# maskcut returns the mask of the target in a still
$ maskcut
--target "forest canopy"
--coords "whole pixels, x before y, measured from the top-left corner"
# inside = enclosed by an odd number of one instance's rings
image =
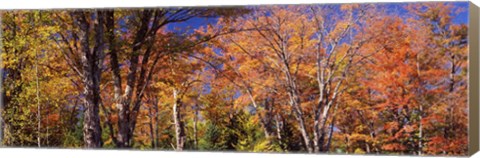
[[[2,101],[0,123],[0,144],[15,147],[112,148],[120,149],[279,152],[439,155],[466,155],[468,150],[468,133],[467,76],[468,54],[466,2],[443,3],[437,2],[388,4],[374,3],[352,4],[280,5],[211,8],[207,7],[181,8],[48,10],[14,10],[1,12],[1,49]]]

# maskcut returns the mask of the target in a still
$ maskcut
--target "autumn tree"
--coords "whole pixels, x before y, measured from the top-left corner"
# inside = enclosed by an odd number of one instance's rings
[[[58,29],[51,21],[50,17],[53,13],[40,11],[30,12],[16,11],[2,14],[3,22],[2,29],[4,33],[2,37],[2,68],[3,72],[2,93],[4,107],[2,110],[5,131],[2,136],[4,136],[4,144],[14,146],[38,146],[43,147],[62,146],[66,137],[62,132],[69,133],[71,125],[70,119],[75,116],[76,94],[77,87],[73,86],[76,81],[69,78],[70,73],[69,68],[64,65],[63,58],[55,53],[58,50],[54,43],[47,42],[50,38]]]
[[[341,87],[343,81],[348,73],[349,68],[358,49],[366,39],[358,39],[356,44],[342,44],[342,41],[353,40],[352,30],[359,26],[365,14],[365,6],[358,7],[346,5],[341,7],[335,6],[325,6],[319,14],[319,8],[285,7],[257,8],[252,15],[245,17],[240,21],[233,24],[233,28],[254,29],[234,36],[227,36],[221,41],[227,46],[222,46],[227,57],[234,62],[245,60],[244,67],[250,66],[254,68],[245,69],[245,72],[266,75],[258,78],[267,78],[267,82],[261,80],[259,85],[251,85],[257,83],[250,81],[239,81],[245,88],[244,92],[252,98],[252,86],[267,90],[271,81],[278,81],[271,84],[270,93],[285,92],[283,97],[273,96],[286,99],[297,121],[297,127],[303,138],[305,149],[310,152],[324,151],[325,144],[327,120],[338,95],[343,91]],[[329,11],[344,10],[347,14],[336,17],[329,21],[325,17]],[[243,66],[238,68],[233,65],[233,74],[241,74]],[[317,104],[310,98],[308,92],[316,92]],[[312,117],[313,126],[306,126]],[[315,85],[319,87],[318,91],[310,87]],[[279,90],[272,87],[283,87]],[[255,99],[251,102],[255,106]],[[268,130],[265,135],[270,135]],[[317,29],[307,29],[312,27]],[[278,100],[278,98],[269,98]],[[311,104],[316,104],[316,107]]]
[[[414,16],[412,21],[426,34],[423,37],[426,42],[423,46],[422,50],[429,53],[429,57],[425,55],[418,57],[429,62],[428,58],[432,58],[430,54],[439,54],[432,59],[438,60],[433,69],[436,69],[441,78],[428,83],[426,86],[433,86],[439,91],[437,95],[444,95],[448,97],[437,98],[436,105],[432,111],[434,118],[431,117],[424,120],[426,122],[429,120],[435,120],[442,123],[435,124],[432,130],[443,132],[431,138],[431,140],[428,144],[427,150],[429,153],[456,154],[467,151],[467,148],[462,148],[460,144],[467,144],[466,138],[459,138],[460,135],[466,135],[467,129],[467,101],[465,97],[459,97],[466,95],[467,87],[467,80],[466,76],[467,68],[467,26],[464,24],[453,24],[452,17],[465,10],[458,9],[454,9],[452,3],[440,3],[436,4],[430,3],[411,5],[407,8]],[[433,68],[426,64],[423,69]],[[434,75],[427,74],[424,76],[429,78]]]

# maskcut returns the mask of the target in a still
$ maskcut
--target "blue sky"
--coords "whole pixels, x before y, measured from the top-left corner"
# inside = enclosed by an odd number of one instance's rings
[[[169,30],[173,30],[174,28],[185,29],[190,26],[190,27],[193,27],[187,31],[190,32],[197,28],[201,27],[199,26],[204,26],[208,24],[215,24],[217,20],[213,18],[208,19],[202,18],[194,18],[192,19],[187,21],[187,22],[171,24],[167,26],[168,31]],[[466,10],[453,17],[453,23],[460,24],[464,24],[468,23],[468,7],[469,3],[465,1],[466,2],[448,2],[453,4],[454,8],[454,9],[459,8],[463,8]],[[396,12],[401,15],[406,15],[409,13],[404,8],[405,4],[406,5],[411,3],[378,3],[378,5],[385,5],[388,9],[388,11],[391,11]],[[436,2],[428,2],[431,3],[438,3]],[[318,4],[321,5],[323,4]]]
[[[455,7],[465,8],[466,10],[458,15],[456,16],[455,17],[453,20],[454,23],[462,23],[467,24],[468,22],[468,13],[469,3],[467,2],[458,2],[454,3]]]
[[[468,23],[468,2],[448,2],[452,4],[453,4],[454,8],[453,9],[461,8],[465,9],[465,11],[453,16],[452,22],[456,24],[464,24]],[[408,11],[404,9],[404,5],[405,6],[412,3],[385,3],[390,12],[391,11],[397,10],[399,15],[407,15],[408,13]],[[429,2],[432,3],[438,3],[436,2]]]

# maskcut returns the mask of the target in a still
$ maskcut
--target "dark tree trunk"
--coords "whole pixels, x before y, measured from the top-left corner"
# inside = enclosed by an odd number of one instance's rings
[[[154,150],[156,148],[155,145],[156,142],[155,141],[156,139],[154,129],[154,124],[153,119],[154,121],[154,115],[155,115],[153,111],[152,112],[152,108],[149,108],[149,124],[148,122],[149,127],[150,137],[151,142],[151,146]]]
[[[103,22],[104,20],[103,13],[97,11],[97,16],[94,27],[95,35],[95,45],[93,50],[90,50],[90,44],[89,37],[90,25],[87,20],[88,16],[85,12],[74,12],[72,15],[75,22],[80,28],[78,34],[80,42],[81,50],[80,54],[81,58],[81,64],[83,69],[82,76],[82,81],[84,85],[83,100],[85,109],[84,114],[83,131],[85,147],[88,148],[97,148],[102,147],[101,135],[102,131],[100,124],[99,109],[99,105],[101,104],[100,91],[101,68],[103,59],[104,44],[103,39]]]
[[[156,138],[154,141],[154,147],[155,149],[158,148],[158,144],[159,130],[159,120],[160,122],[159,113],[158,105],[159,103],[158,98],[155,98],[154,108],[155,112],[155,127],[154,125],[155,132],[154,130],[155,134],[155,138]]]
[[[327,152],[330,150],[331,142],[333,134],[334,125],[335,123],[335,119],[336,117],[334,116],[331,123],[329,129],[330,127],[329,131],[329,134],[327,143],[326,147],[324,151]]]
[[[133,116],[131,107],[133,96],[135,86],[137,82],[137,69],[139,62],[139,58],[140,50],[142,46],[147,35],[149,20],[151,18],[152,12],[147,10],[142,12],[141,24],[139,30],[136,32],[136,36],[134,42],[135,44],[132,49],[132,54],[129,60],[131,62],[127,76],[127,83],[124,94],[116,99],[117,103],[117,108],[119,109],[118,116],[119,119],[118,124],[118,129],[119,129],[117,137],[118,142],[117,146],[121,148],[127,148],[131,147],[131,143],[135,122],[132,117]],[[118,80],[118,83],[115,83],[117,88],[121,90],[120,76],[120,72],[114,72],[114,80]],[[118,61],[112,61],[112,67],[118,68]],[[118,90],[115,94],[119,94]],[[147,56],[143,58],[148,58]]]

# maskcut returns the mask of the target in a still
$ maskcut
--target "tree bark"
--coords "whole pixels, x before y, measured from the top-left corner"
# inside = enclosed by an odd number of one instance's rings
[[[90,26],[87,20],[87,16],[85,12],[75,11],[72,15],[76,24],[80,27],[80,31],[78,32],[81,49],[81,63],[83,70],[82,74],[83,76],[82,81],[84,85],[83,100],[85,109],[84,114],[83,131],[85,147],[88,148],[97,148],[102,147],[101,135],[102,131],[100,124],[99,111],[99,105],[101,101],[100,94],[100,86],[101,68],[104,48],[103,37],[103,13],[97,11],[97,18],[95,18],[95,23],[94,27],[96,38],[94,49],[91,52],[89,37]]]
[[[275,117],[274,115],[275,119],[276,133],[277,139],[279,143],[283,149],[286,149],[286,145],[283,140],[282,134],[284,127],[284,122],[280,120],[280,114],[276,114]]]
[[[324,151],[328,152],[330,150],[331,142],[333,134],[333,131],[336,119],[336,115],[335,114],[338,107],[338,104],[336,104],[334,110],[333,115],[334,113],[334,115],[330,124],[329,134],[327,143],[326,147]]]
[[[299,127],[298,127],[300,131],[305,144],[304,145],[309,154],[314,152],[314,148],[312,146],[310,137],[307,131],[307,127],[305,125],[304,116],[303,111],[300,105],[300,97],[299,97],[297,92],[298,92],[297,86],[290,71],[290,67],[288,62],[287,59],[281,57],[284,64],[285,70],[282,71],[284,71],[286,80],[288,87],[287,87],[289,95],[290,101],[290,105],[293,107],[294,111],[295,117],[299,124]],[[284,47],[284,52],[282,53],[286,53]],[[282,55],[285,56],[287,55]]]
[[[35,64],[36,82],[36,91],[37,109],[37,144],[40,149],[41,146],[41,115],[40,98],[39,81],[38,63],[38,56],[36,51],[35,53]]]
[[[247,88],[246,90],[250,100],[256,112],[255,111],[255,115],[257,115],[260,121],[259,120],[260,125],[264,132],[265,137],[268,138],[272,138],[270,137],[274,134],[273,133],[267,125],[264,118],[259,111],[258,105],[256,101],[254,100],[253,95],[251,89]]]
[[[114,29],[115,31],[115,25],[114,12],[115,11],[111,10],[106,12],[106,20],[107,36],[109,44],[110,65],[112,70],[112,80],[114,81],[113,85],[114,91],[114,98],[115,104],[118,110],[118,119],[119,117],[118,126],[118,133],[117,137],[113,137],[112,139],[116,140],[116,146],[120,148],[128,146],[128,138],[126,133],[128,133],[128,129],[126,123],[128,120],[128,107],[123,103],[122,88],[122,83],[119,64],[117,51],[116,48],[116,43]]]
[[[148,10],[140,12],[142,13],[141,22],[139,29],[137,30],[132,49],[132,53],[129,60],[130,64],[127,76],[127,84],[124,93],[120,94],[121,85],[120,74],[119,70],[114,70],[114,78],[116,90],[115,94],[118,95],[116,101],[116,105],[119,110],[118,115],[119,120],[118,123],[118,133],[117,138],[118,142],[117,146],[120,148],[128,148],[132,146],[131,141],[133,136],[133,132],[135,121],[132,120],[132,111],[131,107],[135,85],[137,82],[137,69],[139,62],[140,49],[142,48],[145,39],[149,28],[149,24],[152,12]],[[116,69],[120,68],[119,67],[118,61],[112,60],[111,65]],[[112,57],[116,58],[116,52],[112,52]],[[137,103],[137,101],[134,102]]]
[[[182,151],[184,147],[185,139],[186,139],[184,129],[184,125],[181,119],[181,102],[179,97],[178,99],[178,92],[175,88],[173,91],[174,102],[173,109],[173,115],[175,131],[176,145],[176,150],[178,151]]]
[[[149,123],[148,122],[149,128],[151,142],[151,145],[152,149],[156,149],[158,144],[158,121],[159,123],[158,116],[158,99],[154,97],[153,101],[151,101],[153,107],[149,107],[148,109]],[[149,100],[150,102],[150,99]]]
[[[193,120],[193,127],[194,147],[195,150],[198,149],[198,141],[197,130],[198,114],[198,105],[195,105]]]
[[[149,108],[149,121],[148,125],[149,125],[150,138],[151,144],[151,146],[154,150],[156,147],[155,148],[156,141],[155,141],[156,139],[153,124],[154,124],[153,119],[154,121],[154,113],[152,112],[152,108]]]
[[[158,98],[155,98],[155,103],[153,104],[155,104],[154,108],[155,112],[155,124],[154,129],[155,127],[155,138],[156,138],[154,142],[155,142],[154,144],[154,148],[156,149],[158,148],[158,144],[159,130],[159,124],[160,120],[159,113],[158,105],[159,103]]]

